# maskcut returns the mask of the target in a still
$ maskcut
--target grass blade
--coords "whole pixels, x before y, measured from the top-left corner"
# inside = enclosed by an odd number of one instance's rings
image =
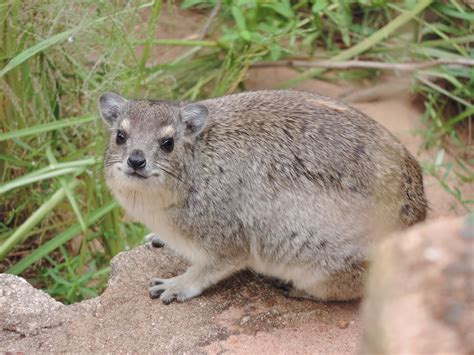
[[[451,118],[447,121],[445,126],[444,129],[446,132],[450,129],[457,123],[463,120],[468,117],[473,116],[474,116],[474,106],[470,106],[470,107],[463,111],[457,115]]]
[[[80,168],[66,168],[62,169],[59,169],[48,172],[41,174],[34,174],[36,173],[26,175],[10,181],[0,186],[0,194],[5,193],[13,189],[33,183],[39,181],[59,176],[69,174],[74,174],[76,175],[83,170]]]
[[[0,78],[17,66],[30,58],[40,52],[64,40],[68,37],[72,35],[78,28],[77,27],[72,29],[62,32],[48,38],[29,48],[28,48],[10,60],[10,61],[0,72]]]
[[[146,34],[148,34],[147,38],[144,44],[143,51],[140,63],[140,72],[144,73],[143,72],[148,59],[151,41],[155,35],[155,31],[157,23],[156,23],[161,11],[161,0],[155,0],[155,1],[151,10],[151,13],[149,17]]]
[[[23,223],[0,247],[0,261],[3,260],[10,250],[16,245],[22,242],[30,230],[36,225],[52,210],[63,200],[66,195],[66,192],[64,188],[58,190]],[[68,183],[68,187],[72,189],[78,185],[79,181],[75,179]]]
[[[28,267],[71,239],[81,232],[81,227],[79,224],[75,224],[63,232],[59,234],[38,248],[31,254],[21,260],[12,267],[5,272],[7,273],[17,275],[23,271]],[[110,202],[108,204],[93,212],[90,216],[86,217],[86,226],[89,226],[97,221],[118,206],[116,202]]]
[[[132,44],[137,45],[153,44],[156,45],[176,46],[193,47],[219,47],[219,43],[215,41],[205,40],[197,40],[175,39],[151,39],[149,40],[138,40],[132,41]]]
[[[54,164],[52,164],[44,168],[42,168],[9,181],[4,184],[0,185],[0,194],[4,193],[15,188],[26,185],[32,182],[38,181],[44,179],[75,172],[79,168],[84,168],[88,166],[96,164],[99,160],[95,158],[88,158],[86,159]],[[45,175],[48,173],[55,173],[52,175]]]
[[[418,80],[420,81],[427,86],[428,86],[442,94],[452,99],[453,100],[458,102],[469,108],[473,107],[473,105],[465,100],[451,93],[445,89],[436,84],[432,82],[428,79],[422,76],[418,76]]]
[[[70,189],[65,178],[63,177],[59,177],[59,181],[62,187],[66,191],[66,195],[77,218],[81,226],[84,233],[86,233],[86,226],[76,198],[74,196],[72,189]],[[46,154],[50,164],[57,164],[57,161],[51,149],[51,145],[48,145],[46,152]]]
[[[85,167],[87,166],[96,164],[99,160],[99,159],[92,157],[89,158],[65,162],[60,163],[52,164],[46,167],[39,169],[28,174],[28,176],[33,176],[42,174],[46,172],[54,171],[59,169],[68,168],[72,168]]]
[[[0,141],[22,137],[56,130],[77,125],[80,125],[97,119],[97,115],[87,115],[83,116],[60,120],[30,127],[10,132],[0,133]]]

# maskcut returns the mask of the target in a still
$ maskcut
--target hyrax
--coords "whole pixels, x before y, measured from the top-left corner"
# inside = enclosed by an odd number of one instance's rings
[[[114,93],[103,93],[99,101],[101,115],[109,128],[110,138],[105,156],[105,177],[108,186],[129,215],[145,224],[167,245],[188,259],[192,265],[181,275],[170,279],[152,278],[148,294],[168,304],[174,300],[183,301],[199,295],[207,288],[239,270],[247,268],[292,284],[291,296],[307,297],[319,300],[348,300],[361,297],[369,247],[380,236],[423,220],[427,210],[420,167],[414,158],[388,130],[351,107],[326,97],[300,91],[257,91],[236,94],[192,103],[155,100],[127,100]]]

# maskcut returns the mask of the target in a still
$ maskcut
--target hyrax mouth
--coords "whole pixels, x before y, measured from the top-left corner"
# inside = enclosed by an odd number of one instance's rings
[[[137,172],[130,172],[132,173],[127,173],[125,174],[129,177],[142,179],[146,179],[149,177],[144,175],[143,175]]]

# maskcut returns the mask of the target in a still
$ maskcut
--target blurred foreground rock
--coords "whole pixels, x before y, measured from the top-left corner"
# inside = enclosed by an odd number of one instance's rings
[[[441,219],[413,228],[384,242],[375,253],[367,294],[363,307],[363,323],[364,327],[361,354],[474,354],[474,215],[469,218]]]

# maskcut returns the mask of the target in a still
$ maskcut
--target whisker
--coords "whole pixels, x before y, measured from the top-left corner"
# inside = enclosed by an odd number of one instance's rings
[[[104,170],[109,167],[117,163],[121,163],[123,161],[118,159],[116,160],[108,161],[104,164],[101,165],[96,168],[96,171],[100,171]]]
[[[103,165],[107,167],[108,166],[112,165],[116,163],[121,163],[122,160],[120,159],[116,159],[118,160],[112,160],[108,161]]]
[[[160,169],[174,178],[184,184],[186,184],[185,183],[180,176],[175,173],[168,168],[159,163],[155,162],[155,163]]]

